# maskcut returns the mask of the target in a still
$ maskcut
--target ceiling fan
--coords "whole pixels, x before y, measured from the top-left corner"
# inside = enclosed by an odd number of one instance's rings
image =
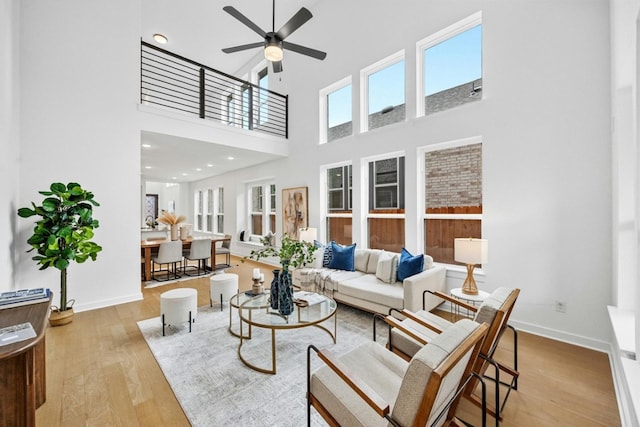
[[[321,51],[284,41],[287,37],[299,28],[313,16],[309,10],[303,7],[292,17],[276,32],[275,29],[275,0],[273,0],[273,8],[272,31],[266,32],[232,6],[226,6],[222,9],[264,38],[264,41],[236,46],[222,49],[224,53],[232,53],[264,46],[264,54],[266,59],[272,62],[274,74],[282,71],[282,61],[284,49],[318,59],[322,60],[326,57],[326,53]]]

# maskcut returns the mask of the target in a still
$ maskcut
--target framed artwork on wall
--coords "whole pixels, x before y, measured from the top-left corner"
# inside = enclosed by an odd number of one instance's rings
[[[299,240],[299,229],[308,227],[308,187],[298,187],[296,188],[283,189],[282,197],[283,215],[283,232],[287,234],[294,239]]]

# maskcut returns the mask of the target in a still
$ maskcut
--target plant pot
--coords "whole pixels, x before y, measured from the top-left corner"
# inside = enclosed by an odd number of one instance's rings
[[[74,314],[73,308],[70,308],[64,311],[52,310],[49,317],[49,322],[52,327],[65,325],[72,322]]]

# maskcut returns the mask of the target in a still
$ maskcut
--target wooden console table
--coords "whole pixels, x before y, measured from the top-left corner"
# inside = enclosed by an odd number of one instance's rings
[[[10,344],[0,347],[0,426],[35,426],[35,410],[46,401],[45,336],[46,324],[51,300],[14,308],[0,309],[0,328],[30,322],[36,333],[36,337],[31,339]]]

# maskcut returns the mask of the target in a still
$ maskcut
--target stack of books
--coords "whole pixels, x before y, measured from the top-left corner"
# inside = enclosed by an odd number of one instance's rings
[[[14,291],[11,291],[0,293],[0,309],[16,307],[48,301],[50,297],[50,288],[34,288],[32,289],[26,289]]]

